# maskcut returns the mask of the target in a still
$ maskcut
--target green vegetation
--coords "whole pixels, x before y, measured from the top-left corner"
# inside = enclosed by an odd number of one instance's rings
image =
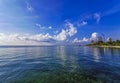
[[[120,40],[112,41],[111,37],[109,40],[110,41],[105,42],[101,41],[96,41],[98,42],[91,41],[91,44],[87,44],[90,46],[120,46]]]
[[[26,75],[21,79],[15,81],[9,82],[12,83],[105,83],[103,82],[100,80],[99,80],[92,76],[77,74],[79,73],[60,73],[56,74],[50,73],[49,74],[47,73],[45,74],[35,74],[31,76],[26,76]]]

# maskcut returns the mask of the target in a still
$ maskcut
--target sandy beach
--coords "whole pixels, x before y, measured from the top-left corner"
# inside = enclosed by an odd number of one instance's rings
[[[120,46],[106,46],[102,45],[104,46],[96,46],[94,47],[98,47],[109,48],[120,48]]]

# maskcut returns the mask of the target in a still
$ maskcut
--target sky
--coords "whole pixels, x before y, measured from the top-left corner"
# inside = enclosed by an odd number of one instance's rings
[[[103,34],[106,40],[109,36],[110,37],[114,40],[120,39],[120,0],[0,0],[0,45],[48,45],[67,44],[82,43],[91,41],[91,39],[95,39],[99,36],[103,36]]]

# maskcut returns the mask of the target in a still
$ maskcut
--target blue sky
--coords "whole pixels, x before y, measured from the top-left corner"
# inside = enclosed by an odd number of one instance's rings
[[[98,36],[99,35],[104,34],[106,38],[110,37],[114,39],[120,39],[120,0],[110,0],[112,1],[106,0],[0,0],[0,40],[1,40],[0,44],[4,45],[9,44],[23,44],[33,44],[37,45],[45,43],[44,44],[46,45],[55,43],[72,42],[85,42],[89,41],[92,37],[92,35]]]

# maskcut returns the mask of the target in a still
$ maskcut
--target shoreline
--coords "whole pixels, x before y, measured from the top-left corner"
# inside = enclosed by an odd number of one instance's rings
[[[120,46],[103,46],[105,45],[101,46],[97,45],[92,45],[92,47],[97,47],[108,48],[120,48]]]

